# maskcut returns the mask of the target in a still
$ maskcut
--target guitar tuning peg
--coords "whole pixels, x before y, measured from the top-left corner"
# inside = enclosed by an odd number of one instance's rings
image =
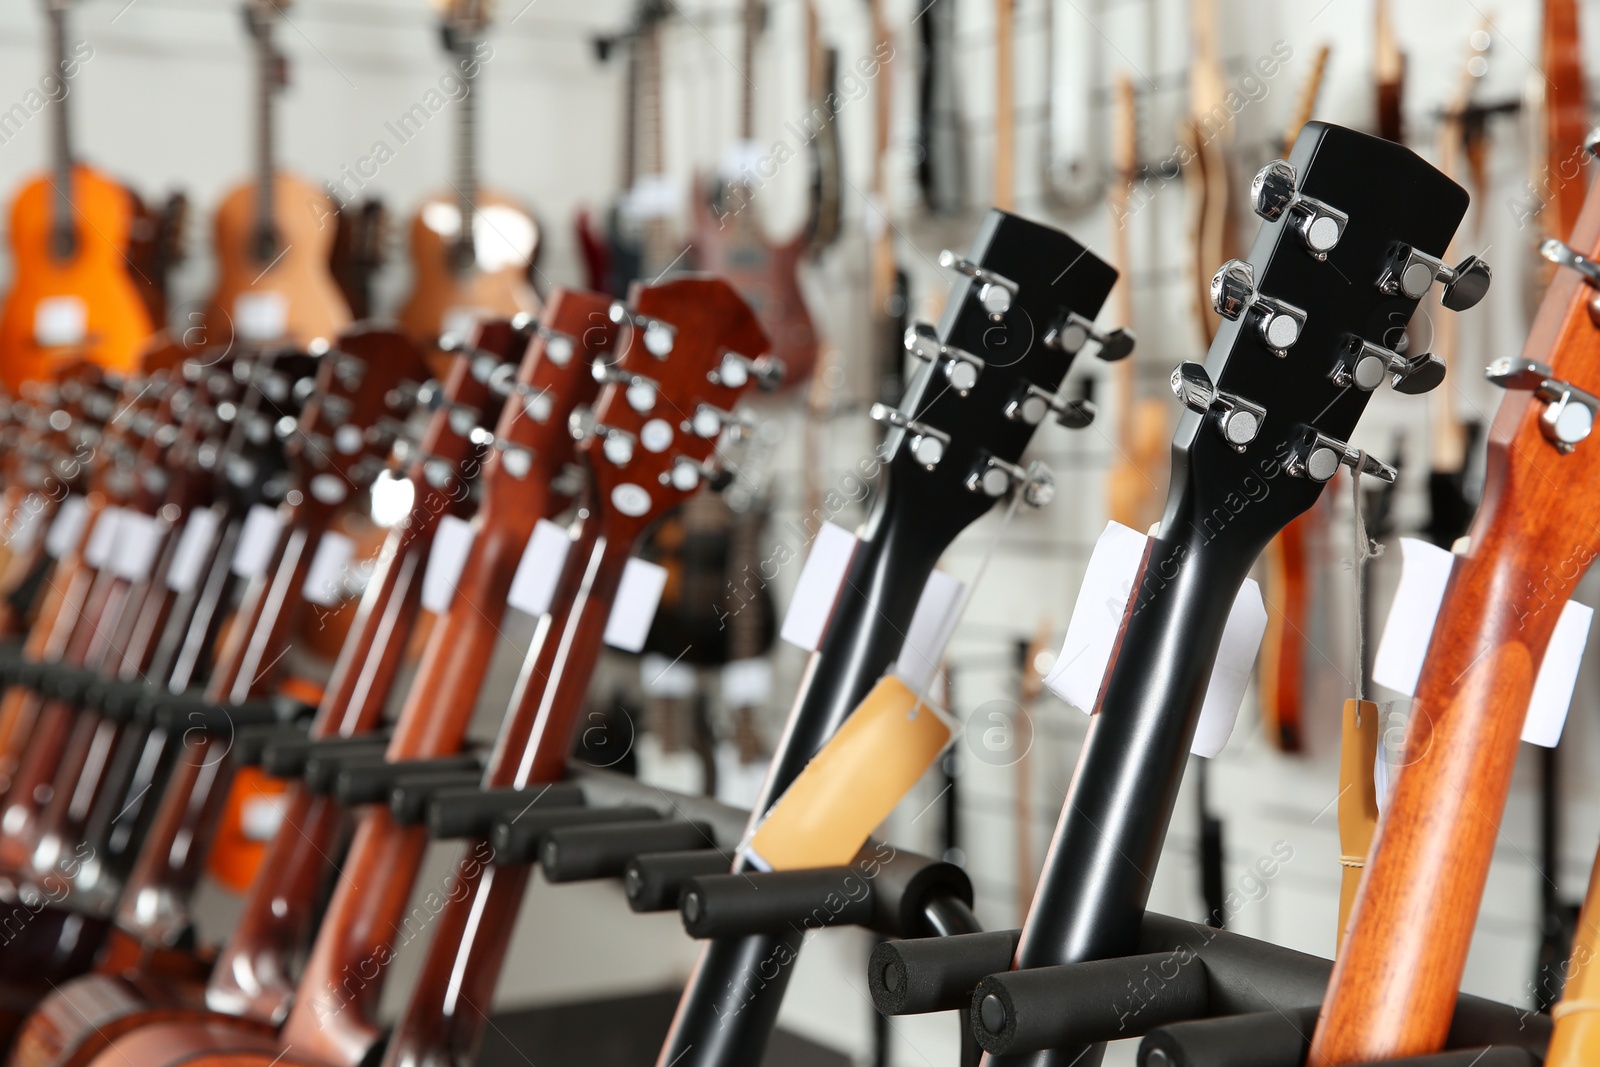
[[[1257,173],[1251,184],[1251,200],[1256,214],[1269,221],[1276,221],[1286,214],[1291,215],[1294,229],[1311,255],[1318,260],[1325,260],[1329,252],[1339,243],[1348,220],[1347,214],[1320,201],[1303,195],[1298,191],[1296,170],[1288,162],[1280,159],[1270,162]]]
[[[1120,328],[1102,333],[1095,330],[1092,321],[1074,312],[1068,312],[1062,324],[1049,330],[1044,337],[1044,343],[1070,355],[1078,353],[1088,341],[1093,340],[1100,345],[1098,357],[1106,362],[1116,362],[1129,356],[1134,350],[1136,339],[1132,331]]]
[[[1217,398],[1217,390],[1203,365],[1193,361],[1185,361],[1171,374],[1171,386],[1175,395],[1184,406],[1199,414],[1207,414]]]
[[[1551,238],[1542,242],[1539,249],[1542,257],[1560,266],[1577,271],[1586,283],[1593,287],[1600,287],[1600,264],[1558,240]]]
[[[543,341],[543,357],[558,367],[564,367],[570,362],[577,349],[577,339],[570,334],[556,330],[539,323],[535,320],[528,329]]]
[[[929,470],[934,469],[942,459],[950,443],[950,435],[911,418],[899,410],[879,402],[872,405],[869,414],[873,420],[904,430],[908,436],[910,454],[919,463]]]
[[[1427,353],[1407,357],[1354,335],[1347,335],[1344,354],[1336,365],[1331,377],[1335,384],[1345,387],[1352,386],[1362,391],[1371,392],[1380,384],[1386,374],[1393,374],[1392,385],[1397,392],[1415,396],[1435,388],[1444,380],[1446,368],[1440,357]]]
[[[1569,453],[1591,434],[1600,402],[1595,396],[1564,381],[1553,377],[1553,370],[1547,365],[1518,357],[1508,357],[1494,362],[1487,370],[1487,380],[1503,388],[1530,391],[1544,404],[1540,422],[1542,433],[1562,454]]]
[[[953,270],[977,281],[977,296],[980,303],[992,318],[998,321],[1011,307],[1019,291],[1018,283],[980,266],[948,249],[941,251],[938,260],[940,267]]]
[[[1240,453],[1258,435],[1266,417],[1264,408],[1239,396],[1218,390],[1202,364],[1186,360],[1171,375],[1171,386],[1178,399],[1192,411],[1213,420],[1224,441]]]
[[[732,427],[739,429],[746,428],[748,424],[746,419],[737,413],[726,411],[709,404],[701,403],[696,408],[692,417],[681,424],[681,430],[709,440],[714,440],[720,436],[725,428]]]
[[[782,361],[770,356],[751,358],[729,350],[723,356],[717,368],[708,373],[707,378],[714,383],[730,389],[742,389],[753,377],[756,381],[757,388],[763,391],[771,391],[781,384],[786,370]]]
[[[592,365],[592,377],[601,384],[619,384],[625,386],[625,397],[630,407],[637,412],[646,413],[654,408],[659,388],[658,383],[649,378],[622,370],[614,365],[597,362]]]
[[[1035,508],[1045,507],[1053,499],[1056,489],[1056,480],[1049,468],[1041,462],[1035,460],[1027,469],[989,454],[967,478],[966,485],[969,490],[997,499],[1010,493],[1014,487],[1021,486],[1024,502]]]
[[[1292,451],[1284,468],[1289,474],[1321,483],[1329,481],[1342,465],[1367,476],[1372,476],[1389,483],[1395,482],[1399,472],[1393,467],[1338,440],[1307,427]]]
[[[691,492],[703,482],[716,492],[720,492],[733,482],[734,474],[708,461],[699,462],[685,456],[678,456],[670,470],[662,473],[658,479],[662,485],[669,486],[681,492]]]
[[[1256,290],[1253,268],[1246,260],[1233,259],[1224,264],[1213,277],[1210,287],[1213,308],[1219,315],[1231,320],[1238,320],[1248,314],[1254,319],[1259,338],[1270,351],[1281,357],[1297,342],[1308,314],[1301,308],[1261,294]]]
[[[1422,299],[1435,280],[1444,284],[1441,304],[1449,310],[1464,311],[1479,302],[1486,293],[1493,278],[1489,265],[1476,256],[1470,256],[1453,268],[1436,258],[1404,244],[1395,247],[1378,283],[1381,291],[1389,295],[1402,295],[1414,300]]]
[[[983,359],[965,350],[946,344],[939,339],[934,326],[925,322],[918,322],[908,327],[904,335],[904,348],[916,358],[941,367],[948,382],[958,395],[965,396],[976,385],[979,375],[986,365]]]
[[[675,327],[663,320],[634,313],[621,301],[610,304],[608,316],[612,322],[618,325],[630,325],[640,332],[644,348],[657,359],[665,359],[672,352],[676,331]]]

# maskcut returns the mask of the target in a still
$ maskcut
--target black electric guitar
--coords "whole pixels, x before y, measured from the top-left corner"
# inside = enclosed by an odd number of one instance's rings
[[[1107,354],[1126,354],[1132,343],[1126,335],[1100,338],[1091,325],[1116,280],[1116,270],[1056,229],[992,210],[978,231],[969,260],[944,252],[941,262],[961,273],[939,326],[914,325],[905,343],[920,360],[899,407],[874,405],[873,416],[889,425],[884,455],[889,457],[821,646],[812,658],[754,814],[765,813],[895,661],[926,581],[945,548],[967,527],[1030,480],[1018,463],[1038,424],[1053,416],[1072,427],[1086,424],[1093,410],[1063,397],[1062,382],[1075,353],[1096,339]],[[802,938],[796,932],[710,941],[697,962],[658,1063],[686,1067],[732,1067],[760,1062],[792,968],[764,961],[793,958]],[[759,968],[760,987],[741,978]]]
[[[1473,305],[1487,289],[1490,270],[1474,257],[1451,269],[1440,261],[1467,208],[1467,192],[1410,150],[1365,134],[1313,121],[1304,127],[1288,160],[1269,163],[1252,184],[1253,207],[1264,219],[1247,259],[1226,262],[1211,282],[1212,305],[1224,318],[1204,364],[1186,361],[1173,375],[1173,388],[1185,408],[1174,439],[1172,480],[1163,521],[1148,546],[1074,774],[1013,966],[1029,968],[1117,956],[1133,952],[1230,607],[1261,551],[1280,530],[1315,504],[1326,483],[1345,465],[1389,481],[1396,472],[1348,443],[1372,393],[1388,378],[1400,393],[1420,393],[1442,382],[1443,365],[1428,353],[1401,355],[1389,349],[1436,280],[1445,283],[1444,305],[1455,311]],[[997,1064],[1098,1064],[1099,1050],[1018,1048],[1014,1037],[1026,1029],[996,1004],[973,1017],[975,1035]],[[974,998],[982,1001],[1005,974],[984,979]]]

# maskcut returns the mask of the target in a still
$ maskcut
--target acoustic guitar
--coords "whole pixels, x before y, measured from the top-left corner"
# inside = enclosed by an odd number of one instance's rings
[[[229,191],[216,211],[214,240],[220,277],[200,321],[184,337],[191,346],[226,346],[231,340],[251,345],[286,344],[303,348],[331,343],[351,321],[350,310],[332,275],[328,261],[336,234],[334,205],[326,194],[309,182],[280,168],[276,155],[276,96],[287,84],[287,59],[274,43],[275,29],[286,5],[275,0],[244,0],[244,10],[254,49],[256,79],[255,172],[253,180]]]
[[[508,196],[481,185],[479,175],[477,129],[482,62],[491,53],[484,37],[491,17],[489,0],[443,0],[441,15],[442,41],[466,89],[457,104],[455,175],[448,192],[429,198],[419,208],[410,226],[411,257],[415,278],[412,293],[398,314],[403,328],[417,343],[434,349],[441,334],[464,332],[474,317],[503,318],[539,310],[540,302],[528,279],[539,242],[539,229],[528,209]],[[449,361],[436,351],[431,360],[437,374],[443,374]]]
[[[1213,307],[1223,318],[1206,362],[1185,362],[1172,375],[1173,388],[1184,408],[1172,446],[1173,471],[1166,511],[1141,564],[1015,958],[1018,969],[1126,955],[1133,951],[1231,605],[1260,552],[1284,526],[1316,503],[1325,484],[1345,465],[1387,480],[1394,470],[1348,443],[1373,391],[1389,376],[1403,393],[1439,384],[1438,362],[1427,355],[1404,356],[1383,347],[1387,327],[1407,321],[1436,278],[1447,281],[1448,307],[1471,306],[1487,288],[1489,270],[1475,259],[1449,268],[1439,260],[1467,208],[1467,193],[1406,148],[1346,129],[1313,121],[1304,127],[1288,159],[1267,164],[1253,184],[1253,207],[1266,220],[1247,260],[1225,262],[1212,280]],[[971,1021],[979,1043],[1000,1063],[1065,1065],[1096,1054],[1082,1046],[1042,1050],[1008,1045],[1018,1028],[978,1011]]]
[[[1491,426],[1485,495],[1470,530],[1470,544],[1454,564],[1416,690],[1402,767],[1386,805],[1315,1034],[1310,1064],[1341,1064],[1424,1054],[1441,1049],[1450,1024],[1536,677],[1563,606],[1600,548],[1588,494],[1597,477],[1589,431],[1600,405],[1600,325],[1594,298],[1600,274],[1592,259],[1600,249],[1600,195],[1591,190],[1567,244],[1548,238],[1540,251],[1559,266],[1520,357],[1498,359],[1488,370],[1488,380],[1508,390]]]
[[[14,392],[23,382],[43,380],[65,361],[82,358],[119,373],[138,368],[141,348],[154,328],[127,261],[135,218],[135,197],[117,181],[75,158],[72,141],[70,81],[90,51],[84,41],[69,45],[66,21],[69,0],[44,0],[49,27],[50,67],[45,79],[61,91],[49,104],[52,155],[49,173],[28,181],[13,199],[9,232],[15,270],[13,285],[0,312],[0,383]]]

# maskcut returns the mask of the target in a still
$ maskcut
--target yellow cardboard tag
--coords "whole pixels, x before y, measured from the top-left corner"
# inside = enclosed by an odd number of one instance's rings
[[[758,866],[780,871],[849,864],[870,836],[940,755],[955,733],[952,723],[892,674],[881,680],[775,804],[748,842],[747,852]]]

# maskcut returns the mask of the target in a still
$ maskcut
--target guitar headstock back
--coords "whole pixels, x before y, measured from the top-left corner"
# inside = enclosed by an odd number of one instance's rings
[[[1392,481],[1393,469],[1348,444],[1372,393],[1387,379],[1398,392],[1416,394],[1440,385],[1445,371],[1437,356],[1405,351],[1407,322],[1435,281],[1445,284],[1444,307],[1461,311],[1481,298],[1489,283],[1489,268],[1474,257],[1453,268],[1440,261],[1468,205],[1466,191],[1408,149],[1380,138],[1313,121],[1302,130],[1289,160],[1269,163],[1251,186],[1255,211],[1265,219],[1246,259],[1226,262],[1211,281],[1212,307],[1224,317],[1204,363],[1185,362],[1172,375],[1173,390],[1185,407],[1173,443],[1173,479],[1161,530],[1169,539],[1201,538],[1207,545],[1226,526],[1229,535],[1215,547],[1250,562],[1276,533],[1315,502],[1325,483],[1344,465]]]
[[[446,49],[455,52],[469,49],[486,33],[493,16],[494,5],[491,0],[435,0],[434,6],[438,10]]]
[[[627,305],[613,303],[610,316],[621,324],[615,361],[596,370],[605,383],[592,411],[575,411],[571,425],[592,476],[604,534],[628,541],[707,482],[719,483],[726,473],[717,451],[726,431],[740,432],[741,422],[734,409],[740,399],[759,384],[773,386],[781,379],[782,367],[765,355],[770,343],[751,309],[725,280],[703,276],[684,276],[654,286],[635,286]]]

